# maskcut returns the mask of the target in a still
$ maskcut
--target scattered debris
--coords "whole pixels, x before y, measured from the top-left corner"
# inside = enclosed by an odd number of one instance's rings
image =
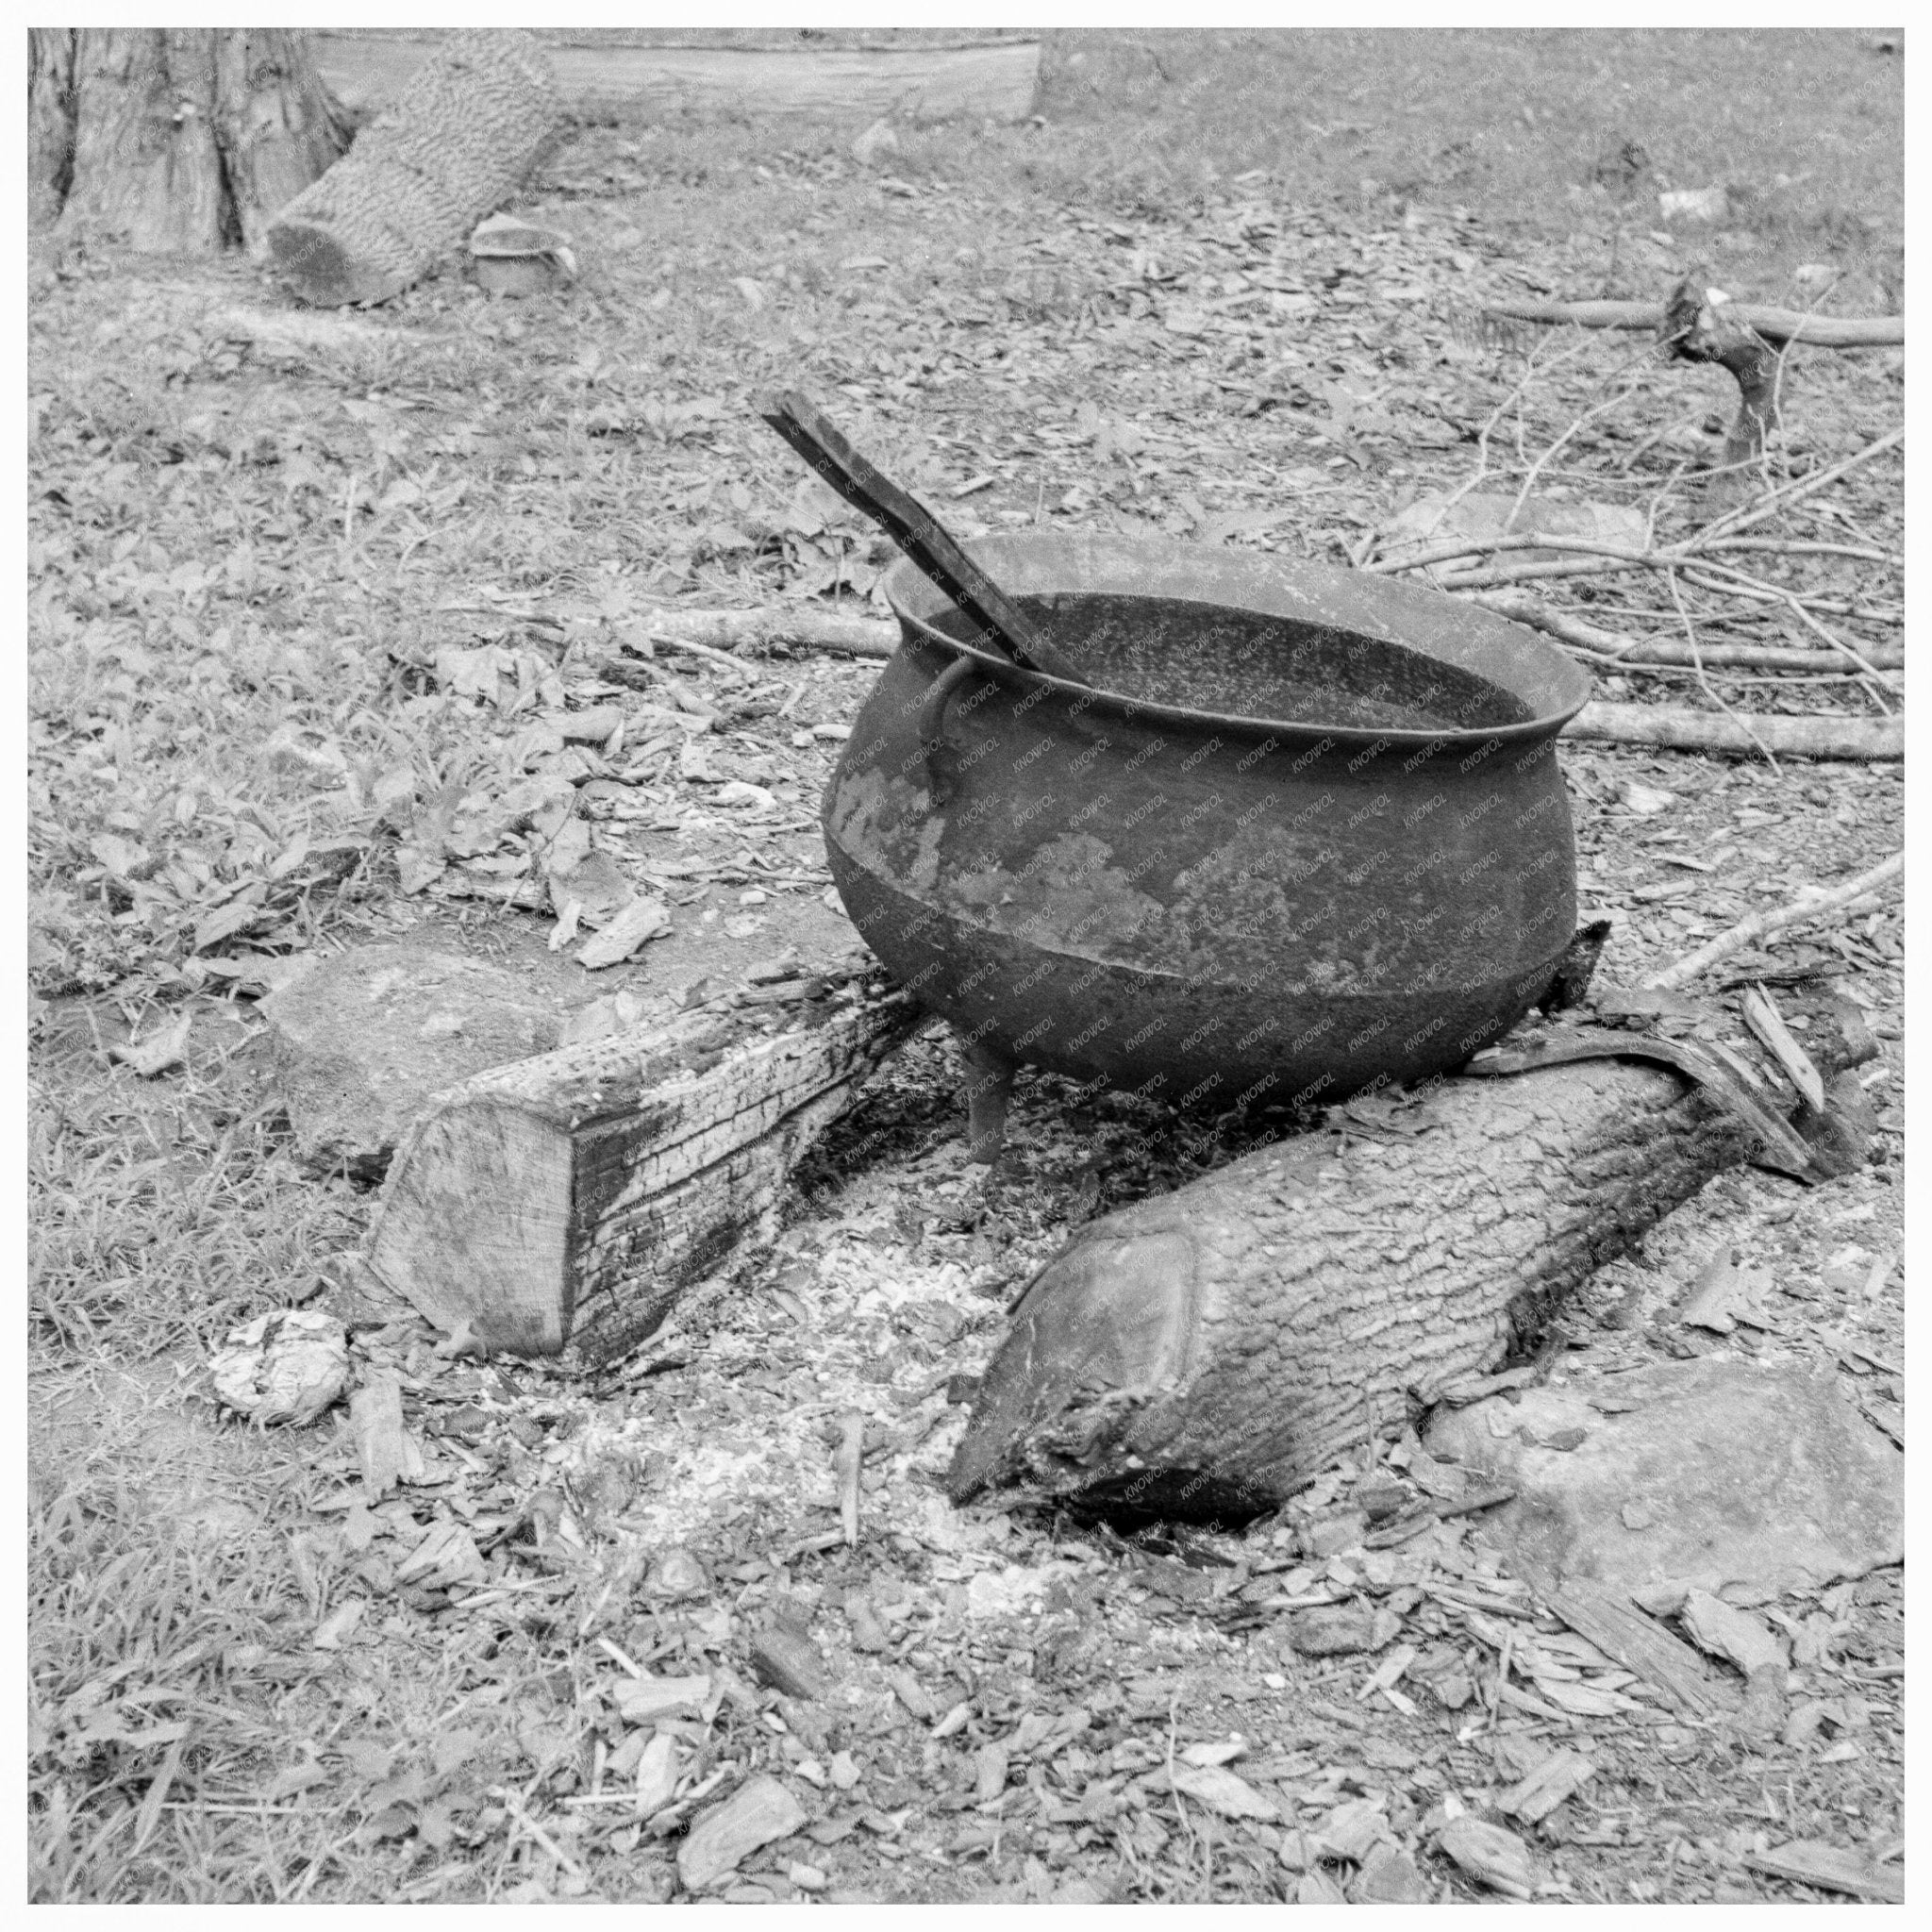
[[[225,1346],[210,1357],[209,1368],[217,1393],[225,1406],[261,1425],[307,1425],[327,1410],[344,1393],[348,1371],[347,1338],[341,1323],[326,1313],[299,1308],[272,1311],[230,1331]]]

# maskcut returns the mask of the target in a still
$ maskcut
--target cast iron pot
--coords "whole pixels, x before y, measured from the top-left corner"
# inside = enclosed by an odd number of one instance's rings
[[[1529,631],[1441,593],[1364,574],[1157,540],[1026,533],[976,542],[974,554],[1087,674],[1086,686],[1023,670],[974,642],[970,621],[905,564],[888,582],[904,638],[857,720],[822,812],[831,871],[851,919],[893,975],[958,1031],[978,1072],[973,1151],[992,1158],[1015,1061],[1183,1104],[1312,1103],[1453,1068],[1510,1026],[1548,991],[1575,923],[1574,837],[1554,740],[1590,691],[1574,662]]]

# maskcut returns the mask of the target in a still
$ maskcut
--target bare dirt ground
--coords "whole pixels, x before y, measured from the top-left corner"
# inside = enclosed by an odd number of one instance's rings
[[[756,422],[748,399],[777,379],[808,388],[960,529],[1112,526],[1364,563],[1403,505],[1475,474],[1644,510],[1661,541],[1693,528],[1733,396],[1721,372],[1661,365],[1642,337],[1485,327],[1478,305],[1528,294],[1657,298],[1700,256],[1738,296],[1867,315],[1896,308],[1896,60],[1854,34],[1726,41],[1722,86],[1674,42],[1466,37],[1424,73],[1397,36],[1307,50],[1302,132],[1269,147],[1262,57],[1207,36],[1056,37],[1038,129],[917,131],[866,168],[841,129],[585,128],[525,205],[579,240],[583,278],[558,296],[492,303],[451,271],[368,315],[300,315],[255,268],[37,254],[30,275],[31,1377],[30,1887],[37,1901],[667,1900],[691,1818],[770,1773],[805,1816],[711,1887],[731,1899],[1204,1901],[1496,1895],[1435,1849],[1457,1807],[1520,1832],[1539,1900],[1663,1903],[1823,1897],[1746,1862],[1793,1839],[1896,1857],[1902,1830],[1903,1569],[1763,1607],[1789,1643],[1790,1722],[1768,1738],[1695,1723],[1574,1650],[1465,1517],[1377,1549],[1343,1464],[1281,1514],[1241,1527],[1116,1533],[1022,1507],[951,1507],[940,1481],[1010,1297],[1082,1220],[1216,1165],[1222,1148],[1155,1108],[1022,1076],[1007,1159],[990,1175],[965,1162],[955,1050],[937,1036],[908,1047],[802,1172],[782,1239],[616,1371],[452,1357],[406,1312],[363,1309],[354,1357],[399,1374],[423,1476],[371,1508],[341,1411],[308,1429],[251,1432],[214,1407],[206,1357],[248,1315],[341,1295],[372,1195],[294,1163],[252,1008],[275,958],[406,933],[519,964],[570,1011],[626,986],[653,1011],[691,978],[854,941],[826,888],[816,800],[876,667],[825,655],[658,658],[718,721],[703,779],[639,709],[632,764],[583,790],[598,841],[671,908],[672,937],[594,976],[546,946],[551,921],[480,895],[530,875],[520,835],[412,877],[403,860],[447,789],[498,787],[545,677],[574,705],[642,702],[591,674],[658,604],[863,610],[889,553]],[[1903,926],[1893,900],[1765,948],[1764,973],[1830,963],[1880,1038],[1874,1158],[1817,1189],[1749,1168],[1722,1178],[1598,1277],[1569,1319],[1597,1342],[1647,1357],[1722,1349],[1831,1366],[1887,1432],[1903,1437]],[[1735,758],[1566,743],[1585,914],[1616,921],[1601,974],[1625,985],[1750,911],[1849,877],[1902,842],[1902,765]],[[1592,622],[1635,634],[1812,645],[1817,618],[1863,651],[1899,640],[1904,502],[1896,450],[1764,526],[1757,594],[1620,573],[1536,587]],[[1854,456],[1903,420],[1903,353],[1795,352],[1774,482]],[[1876,714],[1900,680],[1607,673],[1600,695],[1771,712]],[[1673,1313],[1720,1247],[1771,1272],[1775,1318],[1719,1340]],[[1358,1599],[1388,1614],[1379,1650],[1315,1657],[1290,1641],[1291,1609]],[[1500,1807],[1556,1747],[1594,1766],[1574,1795],[1532,1825]],[[826,1673],[822,1696],[787,1695],[753,1654],[773,1628],[809,1639]],[[866,1419],[861,1539],[840,1539],[832,1453],[850,1413]],[[1663,227],[1657,192],[1735,178],[1734,213],[1712,230]],[[1833,74],[1774,142],[1755,116],[1800,58]],[[624,1715],[637,1673],[706,1680],[660,1721]],[[148,1079],[116,1053],[186,1016],[184,1059]],[[423,1553],[460,1525],[483,1568],[450,1586]],[[1471,121],[1474,73],[1506,76],[1521,108]],[[644,1806],[638,1763],[656,1736],[673,1783]]]

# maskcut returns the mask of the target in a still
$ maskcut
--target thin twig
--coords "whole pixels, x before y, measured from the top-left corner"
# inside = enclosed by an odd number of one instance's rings
[[[1721,959],[1747,946],[1759,938],[1849,907],[1904,873],[1905,855],[1901,850],[1841,886],[1809,898],[1756,913],[1722,932],[1694,952],[1647,978],[1642,984],[1649,990],[1672,990],[1684,985]]]
[[[1756,506],[1731,512],[1706,526],[1699,539],[1693,539],[1686,548],[1707,547],[1716,537],[1733,533],[1763,521],[1834,482],[1853,469],[1902,443],[1906,433],[1903,425],[1837,464],[1784,487]]]
[[[1774,755],[1744,718],[1738,713],[1716,692],[1704,667],[1699,641],[1689,612],[1683,601],[1674,572],[1666,575],[1666,580],[1691,651],[1699,682],[1707,696],[1757,746],[1774,774],[1782,773]]]

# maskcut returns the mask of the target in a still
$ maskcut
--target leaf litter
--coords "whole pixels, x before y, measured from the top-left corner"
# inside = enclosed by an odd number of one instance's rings
[[[1273,1524],[1166,1541],[945,1504],[934,1487],[963,1420],[950,1387],[991,1351],[1004,1294],[1054,1249],[1077,1172],[1095,1208],[1184,1177],[1194,1153],[1105,1105],[1074,1135],[1022,1101],[1020,1176],[1004,1191],[961,1178],[942,1050],[921,1045],[883,1083],[888,1152],[849,1179],[815,1167],[775,1252],[613,1376],[468,1362],[405,1316],[353,1335],[350,1416],[308,1455],[302,1629],[231,1646],[233,1682],[273,1685],[311,1717],[305,1754],[255,1790],[342,1824],[441,1896],[487,1868],[497,1895],[664,1896],[693,1878],[730,1896],[1304,1897],[1734,1895],[1841,1818],[1832,1790],[1882,1824],[1895,1782],[1895,1592],[1882,1576],[1791,1606],[1792,1717],[1745,1794],[1727,1741],[1498,1572],[1470,1520],[1430,1511],[1460,1480],[1407,1441],[1329,1474]],[[1311,214],[1239,182],[1163,215],[1103,219],[1041,204],[1007,252],[958,264],[941,329],[887,281],[908,226],[982,236],[992,210],[967,185],[884,182],[874,225],[891,252],[762,270],[728,337],[666,362],[617,337],[555,356],[518,319],[429,287],[367,333],[242,330],[186,283],[126,290],[170,375],[83,401],[80,354],[37,341],[37,471],[77,516],[37,512],[32,793],[37,986],[170,1000],[256,986],[281,960],[415,899],[543,915],[581,952],[714,912],[756,952],[772,898],[824,889],[810,809],[870,673],[798,658],[665,664],[645,613],[668,600],[875,604],[881,550],[849,514],[766,453],[742,403],[766,363],[802,355],[816,381],[853,391],[855,432],[974,528],[1085,522],[1345,558],[1465,472],[1471,438],[1511,378],[1451,299],[1507,282],[1515,247],[1462,217]],[[1587,894],[1619,918],[1617,977],[1725,924],[1766,880],[1848,864],[1895,815],[1887,789],[1821,767],[1796,798],[1752,768],[1573,749]],[[1594,502],[1648,503],[1699,442],[1676,375],[1634,382],[1624,409],[1566,445]],[[1756,1174],[1719,1184],[1778,1293],[1824,1312],[1897,1318],[1825,1279],[1821,1207]],[[500,524],[437,558],[462,608],[434,608],[408,569],[460,515],[566,473],[588,480],[583,561]],[[350,1686],[370,1716],[391,1656],[431,1658],[458,1727],[336,1741]],[[44,1749],[167,1751],[184,1736],[133,1690],[51,1707]],[[1509,430],[1521,451],[1561,435],[1619,364],[1607,348],[1520,389]],[[1884,387],[1816,363],[1802,434],[1824,456],[1874,431]],[[1700,1232],[1680,1215],[1603,1286],[1644,1304],[1673,1298]],[[1882,912],[1820,952],[1896,1013],[1898,923]],[[807,1641],[830,1685],[810,1698],[758,1668],[761,1631]],[[841,307],[778,340],[773,293],[818,275]],[[1650,865],[1694,855],[1718,870],[1690,903],[1648,896]],[[543,409],[604,464],[588,471],[525,423]],[[475,401],[478,371],[515,369],[520,405]],[[188,527],[213,501],[225,547],[211,563]],[[584,1007],[577,1024],[628,1024],[622,992]],[[220,721],[266,703],[278,714],[254,740]],[[608,136],[586,136],[573,167],[611,169]],[[1884,495],[1867,490],[1856,516],[1890,541]],[[166,1048],[187,1007],[123,1054]],[[1880,1841],[1848,1881],[1884,1884]],[[1803,1796],[1758,1797],[1774,1765]]]

